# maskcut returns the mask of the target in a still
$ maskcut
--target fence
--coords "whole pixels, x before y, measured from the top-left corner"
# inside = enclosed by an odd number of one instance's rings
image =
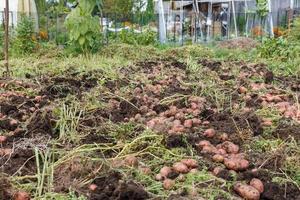
[[[260,19],[256,13],[247,13],[243,12],[235,13],[237,27],[235,27],[234,19],[231,13],[228,17],[227,24],[224,24],[217,14],[213,14],[212,19],[208,24],[206,17],[209,13],[203,13],[203,20],[201,26],[197,25],[193,13],[185,12],[181,16],[178,12],[174,12],[165,16],[167,35],[167,42],[173,44],[182,45],[191,43],[206,42],[212,40],[225,40],[236,37],[256,37],[269,34],[270,30],[269,21],[266,19]],[[122,30],[131,30],[137,34],[143,33],[146,30],[150,30],[156,33],[158,38],[159,27],[158,29],[158,15],[153,16],[145,14],[136,15],[130,14],[124,16],[117,13],[104,13],[101,15],[99,14],[100,19],[99,23],[101,28],[101,35],[103,44],[108,44],[113,40],[117,40],[120,35]],[[37,26],[39,23],[39,32],[42,32],[47,35],[47,40],[54,41],[59,45],[65,45],[68,40],[68,35],[64,23],[67,14],[46,14],[40,15],[39,22],[36,22]],[[280,33],[280,30],[288,29],[290,23],[289,19],[300,15],[300,8],[297,8],[292,11],[287,9],[277,10],[279,11],[271,13],[275,34]],[[20,13],[10,12],[10,17],[15,20],[10,20],[11,32],[12,35],[20,17]],[[0,14],[0,24],[3,19],[3,11]]]

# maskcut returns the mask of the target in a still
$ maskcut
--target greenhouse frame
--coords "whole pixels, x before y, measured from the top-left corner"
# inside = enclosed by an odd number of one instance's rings
[[[256,0],[171,0],[167,1],[159,0],[156,3],[156,9],[158,16],[159,38],[161,43],[173,42],[178,43],[184,43],[189,42],[193,43],[202,42],[206,42],[212,40],[221,40],[239,37],[256,37],[265,35],[269,35],[271,37],[280,35],[281,31],[287,30],[290,28],[293,18],[299,14],[300,0],[267,0],[267,13],[264,18],[257,14]]]

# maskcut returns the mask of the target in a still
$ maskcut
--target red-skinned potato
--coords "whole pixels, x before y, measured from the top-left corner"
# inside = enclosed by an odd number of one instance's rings
[[[17,194],[16,192],[13,199],[16,200],[30,200],[30,195],[26,192],[22,191],[18,191]]]
[[[214,162],[217,162],[222,163],[224,161],[224,157],[223,156],[219,154],[215,154],[212,158]]]
[[[206,140],[204,140],[200,141],[197,145],[197,146],[202,147],[211,145],[211,143],[210,142]]]
[[[243,198],[246,200],[259,200],[260,198],[260,194],[258,190],[253,187],[252,186],[240,183],[236,183],[234,186],[234,190]]]
[[[96,184],[93,184],[89,185],[89,190],[91,191],[95,191],[96,190],[98,186]]]
[[[144,167],[140,167],[139,169],[143,174],[148,175],[151,173],[151,169],[148,167],[142,166]]]
[[[6,142],[7,138],[6,136],[0,136],[0,143],[2,143]]]
[[[167,166],[163,166],[165,167],[161,168],[160,173],[162,176],[163,177],[168,177],[168,175],[172,172],[172,168]]]
[[[218,153],[218,150],[216,149],[217,148],[212,145],[207,145],[209,146],[204,146],[202,149],[201,153],[207,153],[211,154],[214,153],[214,154]]]
[[[238,90],[240,94],[244,94],[247,93],[248,89],[247,91],[247,88],[246,88],[242,86],[241,87],[240,86]]]
[[[124,159],[126,165],[132,167],[137,167],[138,165],[138,159],[134,156],[130,155],[126,157],[125,160]]]
[[[197,126],[201,125],[201,120],[196,118],[193,118],[192,121],[194,126]]]
[[[178,173],[184,173],[182,174],[187,173],[189,172],[189,171],[188,167],[184,164],[181,162],[177,162],[173,164],[173,168],[175,172],[176,171]]]
[[[239,146],[234,144],[234,143],[227,141],[225,142],[223,142],[222,145],[223,149],[228,153],[230,153],[235,154],[239,152]]]
[[[213,174],[216,176],[224,169],[218,166],[213,169]]]
[[[206,137],[211,138],[215,136],[215,134],[216,134],[214,129],[208,129],[204,131],[203,135]]]
[[[218,149],[218,154],[222,155],[226,155],[228,153],[223,149]]]
[[[193,124],[193,121],[190,119],[186,120],[184,122],[184,127],[188,128],[192,128]]]
[[[9,155],[13,152],[12,149],[7,148],[3,149],[0,148],[0,156],[5,156]]]
[[[175,181],[170,179],[166,179],[163,181],[163,185],[164,189],[169,190],[173,188],[175,184]]]
[[[224,161],[224,165],[229,169],[237,171],[244,170],[248,168],[249,166],[249,161],[245,160],[246,159],[234,158],[229,158],[231,159],[225,158]]]
[[[261,193],[265,192],[264,191],[264,185],[261,180],[257,179],[258,178],[253,178],[250,182],[250,186],[254,187],[256,189]]]
[[[219,137],[220,140],[224,142],[225,141],[229,139],[228,134],[224,133],[222,133]]]
[[[186,165],[187,167],[192,168],[197,168],[198,166],[198,162],[194,159],[184,159],[180,161],[182,163]]]
[[[155,176],[155,180],[160,181],[164,179],[162,175],[160,174],[156,174]]]

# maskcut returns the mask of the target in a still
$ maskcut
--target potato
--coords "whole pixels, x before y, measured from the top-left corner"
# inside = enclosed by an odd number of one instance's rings
[[[210,138],[214,137],[216,133],[214,129],[209,129],[205,130],[205,132],[203,134],[204,136]]]
[[[143,174],[148,175],[151,173],[151,169],[148,167],[142,166],[144,167],[140,167],[139,169]]]
[[[197,126],[201,125],[201,120],[196,118],[193,118],[192,121],[194,126]]]
[[[196,117],[200,115],[201,111],[199,109],[195,109],[192,113],[193,116]]]
[[[201,124],[205,125],[209,125],[211,123],[208,121],[203,121],[203,123]]]
[[[249,161],[244,159],[240,159],[238,163],[239,167],[239,170],[244,170],[248,168],[249,166]]]
[[[240,183],[236,183],[234,186],[234,191],[236,191],[240,196],[246,200],[259,200],[260,198],[260,194],[258,190],[253,187],[252,186]]]
[[[155,176],[155,180],[160,181],[164,179],[164,177],[160,174],[156,174]]]
[[[191,104],[191,109],[195,110],[199,108],[197,103],[193,102]]]
[[[0,136],[0,143],[3,143],[7,141],[7,137],[5,136]]]
[[[179,134],[185,132],[185,129],[183,125],[179,125],[177,126],[173,126],[172,129],[174,130],[175,134]]]
[[[175,184],[175,181],[170,179],[166,179],[163,181],[163,185],[164,189],[169,190],[173,188]]]
[[[153,129],[155,127],[156,123],[153,119],[149,121],[148,121],[146,125],[148,128]]]
[[[197,168],[198,166],[198,162],[194,159],[182,159],[180,162],[186,165],[187,167],[192,168]]]
[[[181,182],[184,182],[185,180],[185,176],[182,174],[181,174],[175,179]]]
[[[189,171],[188,167],[183,163],[181,162],[177,162],[173,164],[173,168],[175,172],[180,173],[184,173],[182,174],[187,173],[189,172]]]
[[[224,157],[223,156],[219,154],[215,154],[212,158],[214,162],[217,162],[222,163],[224,161]]]
[[[228,134],[224,133],[222,133],[219,137],[220,140],[223,141],[223,142],[228,140],[229,139]]]
[[[13,199],[16,200],[30,200],[30,196],[27,192],[21,191],[17,191],[19,192],[16,192]]]
[[[142,114],[146,114],[148,111],[148,107],[146,106],[141,106],[139,109]]]
[[[218,149],[217,152],[218,150],[218,154],[222,155],[226,155],[228,153],[223,149]]]
[[[225,142],[223,142],[222,145],[223,149],[228,153],[230,153],[235,154],[239,152],[239,146],[234,144],[234,143],[227,141]]]
[[[248,168],[249,166],[249,161],[245,160],[246,159],[234,158],[225,158],[224,161],[224,165],[229,169],[237,171],[244,170]]]
[[[218,166],[219,167],[215,167],[213,170],[213,174],[216,176],[224,169],[222,168]]]
[[[98,186],[96,184],[92,184],[90,185],[89,186],[89,190],[94,191],[96,190]]]
[[[168,175],[172,172],[172,168],[167,166],[163,166],[165,167],[161,168],[160,173],[162,176],[162,177],[166,178],[164,177],[168,177]]]
[[[265,121],[262,123],[262,127],[263,126],[269,127],[273,125],[272,121]]]
[[[201,147],[212,145],[211,144],[210,142],[206,140],[203,140],[201,141],[197,144],[195,145]]]
[[[174,126],[177,126],[181,125],[181,121],[179,120],[174,120],[174,123],[173,121]]]
[[[240,94],[244,94],[247,93],[248,89],[242,86],[241,87],[240,86],[238,90]]]
[[[11,149],[5,148],[7,149],[1,149],[0,147],[0,156],[3,156],[1,157],[6,156],[12,154],[13,150]]]
[[[124,159],[126,165],[132,167],[137,167],[138,165],[138,159],[134,156],[130,155],[126,157],[125,160]]]
[[[254,187],[256,189],[261,193],[265,192],[264,191],[264,186],[262,181],[256,178],[253,178],[250,182],[250,186]]]
[[[190,119],[186,120],[184,122],[184,127],[188,128],[192,128],[193,124],[193,121]]]
[[[42,96],[36,96],[34,99],[35,101],[40,102],[42,100]]]
[[[202,149],[201,153],[216,153],[219,151],[212,145],[208,145],[210,146],[204,146]]]
[[[11,119],[9,123],[11,126],[14,126],[18,124],[18,121],[14,119]]]
[[[177,112],[177,107],[175,106],[170,106],[169,111],[169,113],[168,114],[172,116],[175,116]]]

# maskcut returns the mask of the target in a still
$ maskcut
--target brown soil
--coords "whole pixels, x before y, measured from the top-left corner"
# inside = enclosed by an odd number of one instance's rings
[[[123,182],[122,177],[118,172],[114,172],[109,174],[105,177],[103,177],[95,179],[93,183],[97,185],[97,189],[91,193],[90,198],[90,200],[141,200],[148,199],[149,195],[144,191],[143,187],[131,181],[124,181]]]
[[[35,160],[34,153],[32,149],[26,149],[26,147],[22,148],[16,148],[12,154],[4,157],[0,157],[0,168],[1,172],[11,175],[15,174],[24,176],[27,175],[32,175],[36,174],[36,165]]]
[[[230,136],[235,142],[240,143],[245,139],[247,139],[247,135],[243,138],[243,133],[248,134],[253,134],[255,136],[260,135],[263,133],[263,129],[261,125],[261,121],[255,113],[251,112],[246,112],[248,113],[233,114],[235,115],[228,113],[218,113],[207,117],[207,119],[211,121],[211,126],[215,128],[218,132],[221,132],[229,134]]]
[[[300,124],[296,124],[294,121],[294,123],[290,121],[282,120],[276,129],[273,134],[274,136],[282,139],[285,140],[289,137],[293,137],[296,141],[300,142]]]
[[[0,199],[3,200],[10,200],[12,197],[11,190],[11,186],[8,180],[0,174]]]

